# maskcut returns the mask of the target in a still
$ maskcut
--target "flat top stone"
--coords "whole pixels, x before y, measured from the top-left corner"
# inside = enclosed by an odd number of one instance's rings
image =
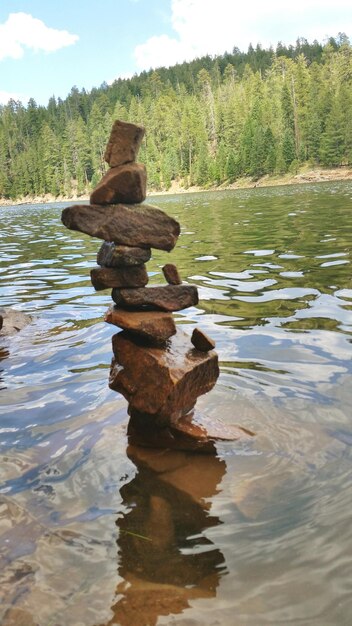
[[[142,126],[119,120],[116,120],[113,125],[109,140],[105,151],[104,158],[107,163],[112,167],[131,162],[135,160],[142,140],[146,130]]]

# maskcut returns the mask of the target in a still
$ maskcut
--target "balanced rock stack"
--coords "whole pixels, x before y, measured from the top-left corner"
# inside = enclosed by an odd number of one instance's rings
[[[235,439],[247,432],[241,429],[215,428],[215,436],[209,431],[209,427],[199,423],[199,418],[193,411],[197,398],[213,387],[219,375],[218,361],[214,342],[199,329],[195,329],[191,338],[175,325],[172,312],[198,304],[198,292],[194,285],[182,283],[176,267],[167,263],[163,268],[166,284],[147,287],[148,277],[145,263],[151,258],[151,247],[170,252],[176,244],[180,231],[179,223],[159,209],[143,203],[146,196],[146,168],[135,160],[145,131],[143,127],[117,120],[113,126],[104,157],[110,168],[92,193],[89,205],[76,205],[63,209],[62,221],[66,227],[104,240],[97,256],[98,266],[91,270],[91,282],[96,290],[111,288],[114,305],[107,312],[105,320],[123,330],[112,338],[114,356],[111,366],[109,384],[112,389],[123,394],[129,404],[128,410],[130,417],[128,431],[131,442],[146,445],[212,450],[215,439]]]

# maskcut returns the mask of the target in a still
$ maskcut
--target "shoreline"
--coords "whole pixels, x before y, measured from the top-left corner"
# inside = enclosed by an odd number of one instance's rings
[[[207,192],[208,191],[220,191],[269,187],[324,182],[345,181],[352,180],[352,167],[339,167],[341,168],[321,169],[302,169],[298,174],[286,174],[282,176],[272,176],[266,175],[256,181],[248,177],[241,178],[230,184],[223,184],[216,186],[203,187],[195,186],[185,188],[176,181],[172,181],[171,187],[167,190],[150,190],[147,195],[147,199],[151,196],[173,195],[177,194]],[[18,206],[28,204],[34,204],[60,202],[74,202],[89,201],[89,194],[83,194],[79,196],[66,197],[60,196],[55,197],[49,193],[44,196],[24,197],[16,200],[0,198],[0,206]]]

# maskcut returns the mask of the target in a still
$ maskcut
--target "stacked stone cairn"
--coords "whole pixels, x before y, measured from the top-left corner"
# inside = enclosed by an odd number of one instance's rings
[[[215,439],[237,439],[249,433],[243,429],[209,424],[194,411],[197,398],[208,391],[214,386],[219,374],[218,360],[214,342],[199,329],[195,329],[191,338],[180,327],[176,328],[172,313],[198,304],[197,286],[183,283],[174,264],[166,264],[162,270],[167,284],[147,287],[148,277],[145,265],[151,257],[151,248],[170,252],[176,244],[180,231],[180,224],[156,207],[142,204],[146,197],[146,167],[135,160],[145,131],[143,127],[118,120],[113,125],[104,158],[110,167],[90,196],[90,205],[73,205],[62,211],[62,222],[66,227],[104,240],[97,256],[98,266],[91,270],[91,282],[96,290],[111,288],[114,305],[106,312],[105,320],[123,330],[112,337],[113,354],[109,382],[111,389],[121,393],[127,399],[129,416],[128,433],[131,443],[156,447],[168,447],[213,452]]]

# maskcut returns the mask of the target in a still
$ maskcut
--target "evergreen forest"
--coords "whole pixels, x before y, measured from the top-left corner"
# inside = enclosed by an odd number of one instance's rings
[[[250,46],[245,53],[234,47],[233,52],[214,57],[207,56],[171,67],[142,73],[129,79],[119,79],[109,86],[105,83],[89,92],[73,87],[66,99],[50,98],[47,107],[39,106],[32,98],[26,106],[14,100],[0,107],[0,198],[14,199],[51,194],[56,197],[70,197],[87,193],[95,186],[107,169],[103,156],[113,121],[119,119],[145,125],[146,136],[139,154],[139,161],[145,163],[148,173],[148,189],[153,190],[167,190],[174,179],[186,187],[197,185],[204,188],[232,182],[247,175],[256,181],[262,176],[297,172],[302,165],[325,167],[339,167],[352,164],[352,47],[347,36],[341,33],[323,44],[300,39],[292,46],[277,45],[276,50]]]

